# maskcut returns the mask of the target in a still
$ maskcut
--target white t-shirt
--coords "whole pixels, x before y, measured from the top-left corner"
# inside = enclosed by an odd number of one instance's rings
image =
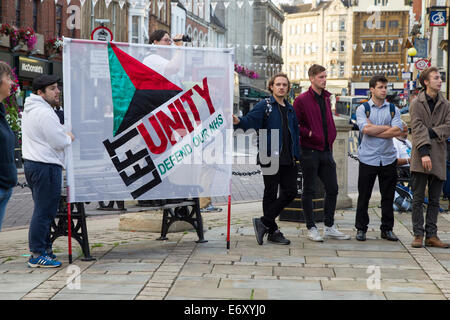
[[[393,140],[394,146],[397,152],[397,159],[409,159],[411,156],[411,152],[412,146],[411,142],[407,139],[403,141],[397,138],[393,138]],[[402,167],[409,167],[409,164],[404,164],[406,165],[402,165]]]
[[[156,54],[153,54],[148,56],[143,60],[143,64],[157,72],[162,75],[165,75],[165,69],[167,65],[170,61]]]

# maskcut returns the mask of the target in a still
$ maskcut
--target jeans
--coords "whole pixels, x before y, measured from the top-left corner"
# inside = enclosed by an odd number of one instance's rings
[[[381,231],[393,231],[394,219],[393,204],[395,191],[395,187],[397,182],[397,160],[390,165],[382,166],[371,166],[360,162],[359,166],[358,187],[358,196],[356,216],[355,226],[357,230],[361,230],[367,233],[369,221],[368,207],[376,178],[378,175],[379,183],[379,187],[381,195],[381,211],[382,215],[380,227]]]
[[[413,194],[412,213],[412,217],[413,231],[415,236],[424,236],[426,231],[426,238],[437,236],[437,223],[439,211],[439,200],[442,188],[444,182],[433,175],[415,172],[411,172],[411,185]],[[426,218],[425,229],[424,226],[423,206],[425,194],[425,189],[428,184],[428,199],[429,201],[426,214]]]
[[[2,227],[2,222],[5,214],[8,201],[10,198],[12,194],[12,188],[8,189],[6,189],[0,188],[0,232]]]
[[[24,171],[27,182],[31,189],[34,203],[34,209],[32,218],[30,223],[29,234],[29,248],[32,253],[44,254],[46,252],[51,252],[52,244],[50,240],[50,232],[51,225],[57,214],[61,194],[62,168],[54,164],[49,164],[25,160],[24,163]]]
[[[317,177],[319,177],[325,188],[324,213],[324,222],[325,226],[330,227],[334,225],[334,217],[336,206],[338,191],[338,186],[336,170],[336,164],[333,158],[331,151],[319,151],[306,148],[302,150],[302,157],[300,162],[302,167],[303,181],[303,193],[302,198],[303,210],[307,228],[310,229],[316,226],[314,222],[313,209],[313,198],[315,197],[316,181]]]
[[[286,206],[293,201],[298,192],[297,189],[297,172],[298,170],[296,165],[280,165],[277,174],[271,175],[263,175],[264,184],[263,207],[263,211],[264,215],[261,220],[265,226],[269,228],[269,235],[276,231],[278,227],[275,220]],[[277,198],[278,189],[280,186],[280,194]]]

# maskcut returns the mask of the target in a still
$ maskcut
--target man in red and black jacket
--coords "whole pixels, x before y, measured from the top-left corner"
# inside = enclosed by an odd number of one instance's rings
[[[350,236],[341,233],[334,225],[334,215],[337,201],[338,189],[336,166],[332,153],[332,147],[337,133],[331,110],[331,106],[329,98],[331,94],[325,90],[327,74],[325,67],[318,65],[313,65],[308,72],[311,83],[310,89],[297,97],[293,106],[296,113],[299,124],[300,136],[300,144],[302,149],[301,164],[303,175],[303,193],[302,198],[303,210],[308,230],[308,239],[315,241],[323,241],[324,238],[343,239],[350,239]],[[314,222],[313,209],[313,198],[315,193],[316,179],[318,176],[325,186],[324,221],[325,226],[323,236],[321,236]]]

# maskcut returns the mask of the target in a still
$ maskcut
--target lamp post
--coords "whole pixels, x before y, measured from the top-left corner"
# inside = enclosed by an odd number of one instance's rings
[[[410,79],[411,80],[407,81],[407,86],[408,98],[409,100],[410,90],[410,81],[414,80],[413,79],[413,58],[417,55],[417,51],[414,47],[410,47],[407,52],[408,56],[409,69],[410,75]]]

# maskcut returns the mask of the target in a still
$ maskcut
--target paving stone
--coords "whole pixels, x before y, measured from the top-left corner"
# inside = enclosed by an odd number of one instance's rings
[[[285,267],[275,267],[274,270],[274,275],[279,276],[291,276],[314,277],[334,277],[334,273],[332,269],[324,268],[313,268]]]
[[[385,295],[388,300],[446,300],[445,296],[444,295],[436,294],[426,294],[406,293],[386,292],[385,291]]]
[[[417,264],[412,258],[406,259],[380,258],[366,258],[344,257],[306,257],[307,263],[313,263],[336,264],[342,263],[345,264],[351,264],[365,266],[363,265],[372,266],[370,265],[377,266],[394,265],[413,266],[417,266]]]
[[[81,290],[71,290],[66,287],[62,289],[60,293],[69,295],[73,293],[88,294],[96,294],[101,295],[105,294],[107,295],[115,292],[119,292],[124,295],[136,295],[144,286],[148,280],[149,277],[141,275],[100,275],[82,274],[80,280]]]
[[[177,280],[174,285],[174,287],[180,287],[201,288],[216,288],[219,286],[220,278],[214,279],[206,279],[203,277],[192,277],[180,276]]]
[[[374,291],[392,292],[403,293],[408,293],[439,294],[440,290],[433,284],[413,283],[397,283],[381,281],[380,284],[380,290],[371,290]],[[323,290],[347,290],[351,291],[355,290],[359,291],[363,290],[367,290],[371,291],[367,285],[367,281],[322,281]]]
[[[38,286],[49,277],[45,274],[0,274],[0,293],[26,293],[30,291],[34,288]]]
[[[273,275],[272,272],[272,267],[249,266],[237,266],[219,265],[215,265],[211,273],[222,274],[247,275]]]
[[[429,278],[426,273],[421,270],[409,270],[387,269],[381,267],[380,270],[381,275],[381,279],[409,279],[428,280]],[[337,278],[338,277],[359,278],[364,278],[366,279],[371,276],[374,272],[367,273],[367,269],[343,268],[333,268]]]
[[[331,291],[308,291],[290,290],[280,289],[268,289],[267,292],[268,299],[273,300],[385,300],[384,296],[381,292],[359,291],[341,291],[337,290]]]
[[[321,243],[309,242],[305,242],[304,247],[306,249],[320,249],[348,251],[350,250],[363,251],[395,251],[406,252],[406,249],[400,244],[396,242],[395,244],[387,245],[387,241],[367,241],[362,244],[356,241],[342,241],[338,243],[325,242]]]
[[[296,263],[300,264],[305,263],[305,258],[301,257],[293,256],[277,257],[269,258],[271,257],[250,256],[242,256],[241,262],[249,262],[266,263]]]
[[[299,256],[303,257],[308,256],[326,256],[324,257],[336,256],[336,250],[320,249],[291,249],[290,251],[290,255],[298,257]]]
[[[159,266],[158,264],[142,263],[136,263],[115,262],[111,263],[97,263],[90,267],[89,270],[90,272],[95,271],[123,271],[128,272],[139,271],[154,272]]]
[[[305,281],[283,280],[271,280],[267,279],[261,280],[256,279],[248,280],[240,280],[224,279],[220,281],[220,288],[238,288],[261,289],[276,289],[276,288],[289,290],[308,291],[321,290],[321,286],[319,281]]]
[[[166,297],[166,300],[186,300],[186,298],[201,299],[216,299],[249,300],[252,295],[252,289],[238,288],[205,288],[201,290],[192,290],[192,288],[186,287],[176,287],[172,288]]]
[[[60,292],[53,297],[52,300],[132,300],[136,297],[132,294],[109,294],[103,293],[99,294],[95,293],[80,293],[74,292],[70,293],[66,292]]]
[[[348,257],[369,258],[384,258],[405,259],[410,259],[410,257],[409,253],[405,252],[394,252],[372,251],[344,251],[340,250],[336,252],[339,257]]]
[[[182,269],[180,274],[182,275],[182,274],[195,272],[206,273],[211,273],[212,269],[213,269],[213,265],[207,264],[186,264]]]

